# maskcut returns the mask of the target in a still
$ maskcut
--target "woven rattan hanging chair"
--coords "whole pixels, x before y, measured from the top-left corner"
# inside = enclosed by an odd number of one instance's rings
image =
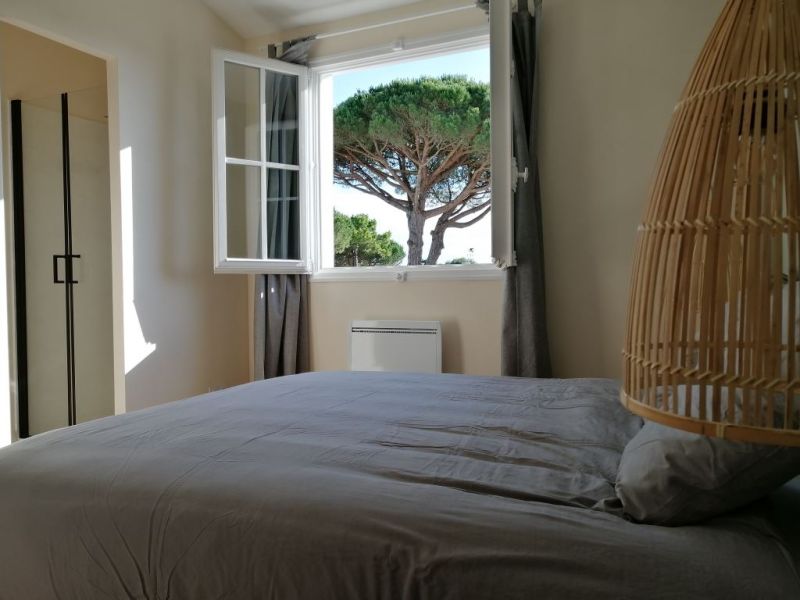
[[[800,108],[800,0],[729,0],[705,45],[674,114],[653,183],[649,203],[637,238],[624,351],[623,403],[633,411],[649,419],[694,432],[752,442],[800,445],[800,190],[798,115]]]

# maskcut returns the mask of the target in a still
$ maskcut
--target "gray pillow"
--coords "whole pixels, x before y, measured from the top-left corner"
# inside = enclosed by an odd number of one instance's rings
[[[643,427],[624,449],[616,480],[616,492],[626,515],[637,521],[661,525],[681,525],[693,523],[718,515],[753,502],[800,473],[800,449],[739,443],[697,435],[647,421]]]

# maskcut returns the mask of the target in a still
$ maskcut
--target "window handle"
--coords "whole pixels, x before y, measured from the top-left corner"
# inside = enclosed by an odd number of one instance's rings
[[[527,167],[522,171],[518,171],[518,165],[516,157],[512,155],[511,172],[512,188],[512,192],[516,192],[518,183],[520,179],[524,182],[522,183],[527,183],[529,178],[529,168]]]

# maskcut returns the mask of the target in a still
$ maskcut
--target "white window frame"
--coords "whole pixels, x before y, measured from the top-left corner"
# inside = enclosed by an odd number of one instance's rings
[[[333,241],[328,230],[332,231],[332,212],[328,203],[323,201],[322,191],[331,184],[332,172],[322,167],[331,161],[330,156],[322,156],[331,152],[333,148],[326,148],[319,134],[312,142],[313,163],[317,165],[312,181],[313,239],[312,250],[315,267],[312,274],[312,282],[442,280],[463,280],[498,279],[503,277],[503,270],[494,264],[395,266],[321,268],[325,247],[332,247]],[[397,43],[384,49],[316,59],[310,63],[310,82],[312,110],[312,130],[320,132],[329,126],[321,113],[322,81],[337,73],[368,69],[377,66],[446,54],[489,47],[489,32],[487,28],[482,29],[439,36],[431,39],[418,40],[412,44]],[[492,213],[495,209],[494,191],[493,190]],[[494,237],[496,227],[493,222],[492,228]]]
[[[512,76],[510,28],[510,4],[503,2],[492,2],[489,26],[410,42],[400,39],[382,48],[314,59],[309,67],[227,50],[214,50],[212,54],[213,177],[214,193],[214,272],[219,273],[311,273],[313,281],[389,281],[459,279],[500,279],[504,269],[515,264],[513,232],[512,186],[517,176],[512,155],[512,142],[510,81]],[[321,268],[324,248],[332,247],[332,213],[327,202],[323,208],[322,191],[332,182],[332,170],[327,168],[333,148],[323,147],[321,129],[327,125],[320,112],[321,81],[332,74],[485,47],[490,46],[492,109],[492,204],[491,219],[493,264],[461,265],[439,265]],[[262,139],[264,122],[264,69],[298,76],[299,180],[300,260],[227,258],[226,166],[229,163],[262,167],[262,195],[267,193],[264,177],[268,162],[226,158],[224,65],[226,61],[260,69],[262,102]]]
[[[495,42],[490,49],[491,89],[491,138],[490,142],[492,189],[492,255],[496,265],[502,268],[516,266],[514,209],[513,198],[518,178],[522,175],[518,172],[516,159],[513,155],[512,88],[513,82],[512,35],[512,2],[495,2],[490,2],[489,12],[490,36]]]
[[[307,119],[310,112],[309,99],[309,71],[306,67],[282,61],[231,51],[218,49],[212,51],[212,103],[214,214],[214,272],[238,274],[276,273],[308,273],[311,269],[309,232],[313,231],[310,218],[313,213],[309,208],[309,186],[312,167],[308,160],[310,144]],[[287,165],[278,165],[268,162],[265,153],[266,140],[265,74],[266,70],[294,75],[298,77],[298,147],[299,238],[300,260],[231,258],[227,257],[227,227],[226,168],[228,164],[235,164],[261,168],[261,201],[264,202],[267,194],[266,173],[270,166],[285,169]],[[259,69],[261,102],[261,139],[260,160],[237,159],[226,157],[225,82],[224,70],[226,62],[238,64]]]

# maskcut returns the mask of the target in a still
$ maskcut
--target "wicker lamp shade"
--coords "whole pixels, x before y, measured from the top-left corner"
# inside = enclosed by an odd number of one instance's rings
[[[624,353],[623,403],[635,413],[664,424],[702,434],[758,443],[800,445],[800,87],[800,0],[729,0],[705,45],[674,114],[656,174],[644,220],[639,229],[633,271]]]

